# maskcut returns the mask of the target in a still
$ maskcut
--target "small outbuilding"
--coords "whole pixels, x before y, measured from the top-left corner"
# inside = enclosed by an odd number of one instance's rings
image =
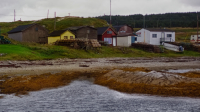
[[[139,42],[143,42],[149,44],[155,45],[159,45],[163,43],[164,42],[175,42],[175,31],[174,31],[167,29],[161,29],[149,28],[145,28],[144,30],[144,28],[140,30],[135,33],[139,36],[137,36],[137,41]]]
[[[48,40],[48,44],[51,44],[57,41],[57,40],[68,39],[75,39],[75,36],[71,31],[67,30],[56,30],[58,31],[54,31],[49,35]]]
[[[137,43],[137,35],[133,34],[128,34],[130,35],[117,35],[116,39],[117,37],[117,45],[115,46],[124,47],[130,47],[132,43]]]
[[[114,31],[116,30],[111,27],[99,27],[98,29],[97,27],[98,37],[98,41],[105,41],[109,43],[107,44],[110,44],[112,46],[116,46],[117,42],[117,37],[116,39],[117,33],[118,32]]]
[[[29,24],[27,25],[21,25],[15,28],[8,32],[6,33],[8,33],[8,37],[14,40],[22,42],[31,42],[42,43],[44,43],[42,44],[47,43],[48,40],[47,39],[49,32],[47,29],[38,24]]]
[[[65,30],[70,30],[74,35],[75,33],[75,38],[78,39],[87,39],[85,38],[90,39],[97,39],[97,29],[93,27],[89,26],[78,26],[74,27],[70,27]]]
[[[197,35],[191,35],[190,42],[195,43],[196,42],[200,42],[200,36],[199,34],[197,39]]]

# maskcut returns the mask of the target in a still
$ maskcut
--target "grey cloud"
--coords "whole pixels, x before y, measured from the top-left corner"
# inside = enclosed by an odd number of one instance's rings
[[[106,14],[106,15],[110,14],[110,0],[1,0],[0,7],[1,7],[0,14],[0,21],[4,21],[6,17],[3,15],[13,15],[14,8],[15,9],[19,19],[20,18],[19,15],[34,16],[38,16],[42,15],[46,16],[48,8],[50,11],[50,16],[53,17],[55,11],[57,12],[57,16],[67,16],[69,12],[73,16],[81,16],[88,17],[88,16],[92,17],[101,15]],[[200,0],[112,0],[112,14],[115,15],[119,15],[140,14],[163,13],[170,12],[184,12],[198,10],[198,8],[200,12]],[[30,20],[34,19],[38,19],[39,18],[29,17],[23,17],[21,18]],[[12,18],[8,16],[7,18]]]
[[[178,0],[179,2],[183,4],[192,6],[196,7],[200,7],[200,0]]]

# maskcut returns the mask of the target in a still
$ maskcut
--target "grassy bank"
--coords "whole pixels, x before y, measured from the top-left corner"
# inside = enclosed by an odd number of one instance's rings
[[[165,50],[165,52],[163,53],[153,53],[144,51],[139,49],[131,48],[108,47],[104,46],[100,49],[96,50],[96,49],[91,50],[75,49],[67,47],[62,46],[44,45],[37,44],[31,43],[27,43],[23,44],[10,44],[0,45],[0,54],[2,54],[4,55],[0,57],[0,60],[45,60],[61,58],[98,58],[117,57],[172,57],[191,56],[200,56],[200,53],[192,51],[186,51],[183,53],[178,53],[171,51]]]

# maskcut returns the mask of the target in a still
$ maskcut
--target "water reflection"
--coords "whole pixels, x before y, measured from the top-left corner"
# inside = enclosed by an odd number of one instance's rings
[[[127,111],[134,112],[143,111],[141,112],[148,111],[157,111],[162,112],[170,111],[168,112],[175,111],[185,112],[192,111],[200,111],[200,99],[187,98],[175,97],[161,97],[142,95],[130,94],[126,94],[111,90],[105,87],[100,86],[92,83],[88,81],[75,81],[68,86],[67,86],[56,89],[46,90],[36,92],[32,92],[29,96],[17,97],[12,95],[8,95],[4,98],[0,100],[0,110],[3,111],[49,111],[54,112],[61,111],[59,112],[66,111],[85,111],[83,112],[90,111],[94,112],[99,111],[108,111],[118,112]]]

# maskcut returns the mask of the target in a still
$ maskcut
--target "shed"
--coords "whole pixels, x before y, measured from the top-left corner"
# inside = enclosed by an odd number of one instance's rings
[[[70,27],[65,30],[69,30],[75,34],[75,38],[82,38],[93,39],[97,39],[97,29],[93,27],[89,26],[78,26],[74,27]]]
[[[75,36],[71,31],[67,30],[56,30],[58,31],[54,31],[49,35],[48,40],[48,44],[51,44],[57,41],[57,40],[66,39],[75,39]]]
[[[10,31],[8,32],[6,33],[8,33],[8,37],[17,41],[24,42],[30,42],[43,43],[47,43],[47,39],[49,31],[45,28],[38,24],[29,24],[27,25],[22,25],[18,26]]]
[[[117,36],[117,32],[111,27],[99,27],[98,29],[97,27],[98,37],[98,41],[107,41],[108,43],[109,44],[113,46],[116,46],[117,41],[116,36]]]
[[[116,39],[117,37],[117,45],[115,46],[126,47],[130,47],[132,43],[136,43],[137,41],[137,35],[133,34],[128,34],[130,35],[117,35]]]
[[[161,29],[149,28],[143,29],[145,28],[141,29],[135,33],[138,35],[137,41],[140,42],[142,42],[154,45],[159,45],[163,43],[164,42],[175,42],[175,31],[174,31],[167,29]]]
[[[195,43],[196,42],[200,42],[200,36],[199,34],[197,39],[197,35],[191,35],[190,42]]]

